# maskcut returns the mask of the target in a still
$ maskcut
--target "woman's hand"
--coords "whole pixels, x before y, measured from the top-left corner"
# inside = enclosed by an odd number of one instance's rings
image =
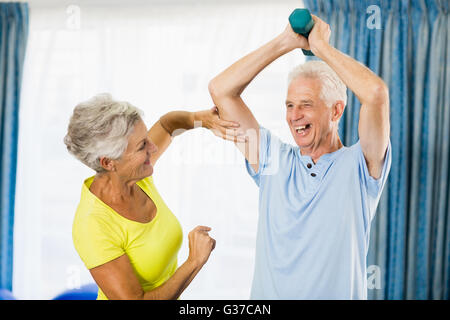
[[[210,227],[202,226],[198,226],[190,232],[188,236],[189,242],[189,252],[188,261],[190,261],[197,267],[201,268],[207,261],[212,251],[215,247],[216,242],[215,239],[211,238],[208,233],[211,229]]]
[[[244,133],[239,130],[240,124],[236,122],[224,120],[220,119],[218,111],[216,107],[210,109],[197,112],[194,113],[194,121],[201,121],[201,126],[210,130],[217,136],[225,140],[237,142],[245,142],[246,140]]]

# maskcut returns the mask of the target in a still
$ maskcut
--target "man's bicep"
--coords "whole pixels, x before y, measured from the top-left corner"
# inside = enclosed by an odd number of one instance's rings
[[[132,300],[139,299],[144,293],[136,275],[135,274],[127,255],[123,253],[123,255],[102,265],[95,267],[89,270],[96,283],[109,300]]]
[[[221,119],[238,122],[240,126],[239,130],[243,131],[248,140],[244,143],[235,143],[236,146],[245,157],[256,172],[258,172],[259,162],[259,141],[260,137],[259,130],[259,125],[254,116],[241,97],[213,97],[213,100],[219,111],[219,115]]]
[[[380,176],[384,161],[385,156],[389,141],[390,130],[389,111],[389,101],[384,101],[377,105],[365,105],[361,106],[358,131],[362,150],[371,176],[376,179]]]

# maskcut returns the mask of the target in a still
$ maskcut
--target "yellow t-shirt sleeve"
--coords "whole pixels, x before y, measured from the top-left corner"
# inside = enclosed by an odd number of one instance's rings
[[[73,239],[75,247],[82,260],[88,269],[91,269],[115,259],[119,257],[125,253],[122,243],[120,233],[108,221],[100,216],[94,215],[90,215],[73,226]]]

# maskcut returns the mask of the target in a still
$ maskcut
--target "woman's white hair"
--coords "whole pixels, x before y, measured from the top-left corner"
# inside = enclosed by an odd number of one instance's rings
[[[100,157],[106,157],[110,159],[119,159],[127,148],[128,142],[128,138],[132,131],[137,121],[141,120],[143,116],[143,112],[129,103],[124,101],[116,101],[107,93],[99,94],[84,102],[79,103],[75,108],[71,117],[66,136],[64,138],[64,142],[69,152],[86,165],[94,170],[98,173],[106,171],[100,163]]]
[[[309,61],[294,68],[288,75],[288,87],[293,80],[299,77],[302,77],[319,79],[321,83],[321,92],[320,96],[329,108],[337,101],[343,101],[345,107],[347,103],[347,87],[334,71],[324,61],[317,61]]]

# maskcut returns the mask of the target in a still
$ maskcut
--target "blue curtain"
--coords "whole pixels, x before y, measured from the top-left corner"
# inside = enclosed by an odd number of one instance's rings
[[[0,288],[12,290],[13,246],[13,233],[16,175],[19,107],[20,88],[28,31],[28,3],[0,3],[0,277]]]
[[[381,271],[381,289],[368,290],[370,299],[449,299],[450,275],[450,182],[449,165],[450,113],[450,25],[448,0],[303,0],[310,11],[329,23],[332,30],[331,45],[366,65],[377,74],[388,84],[390,91],[390,108],[392,155],[392,167],[388,182],[381,198],[376,216],[372,224],[371,239],[367,265],[377,265]],[[341,122],[340,135],[345,145],[356,143],[360,104],[356,97],[350,93],[347,107]],[[379,17],[379,28],[375,25]]]

